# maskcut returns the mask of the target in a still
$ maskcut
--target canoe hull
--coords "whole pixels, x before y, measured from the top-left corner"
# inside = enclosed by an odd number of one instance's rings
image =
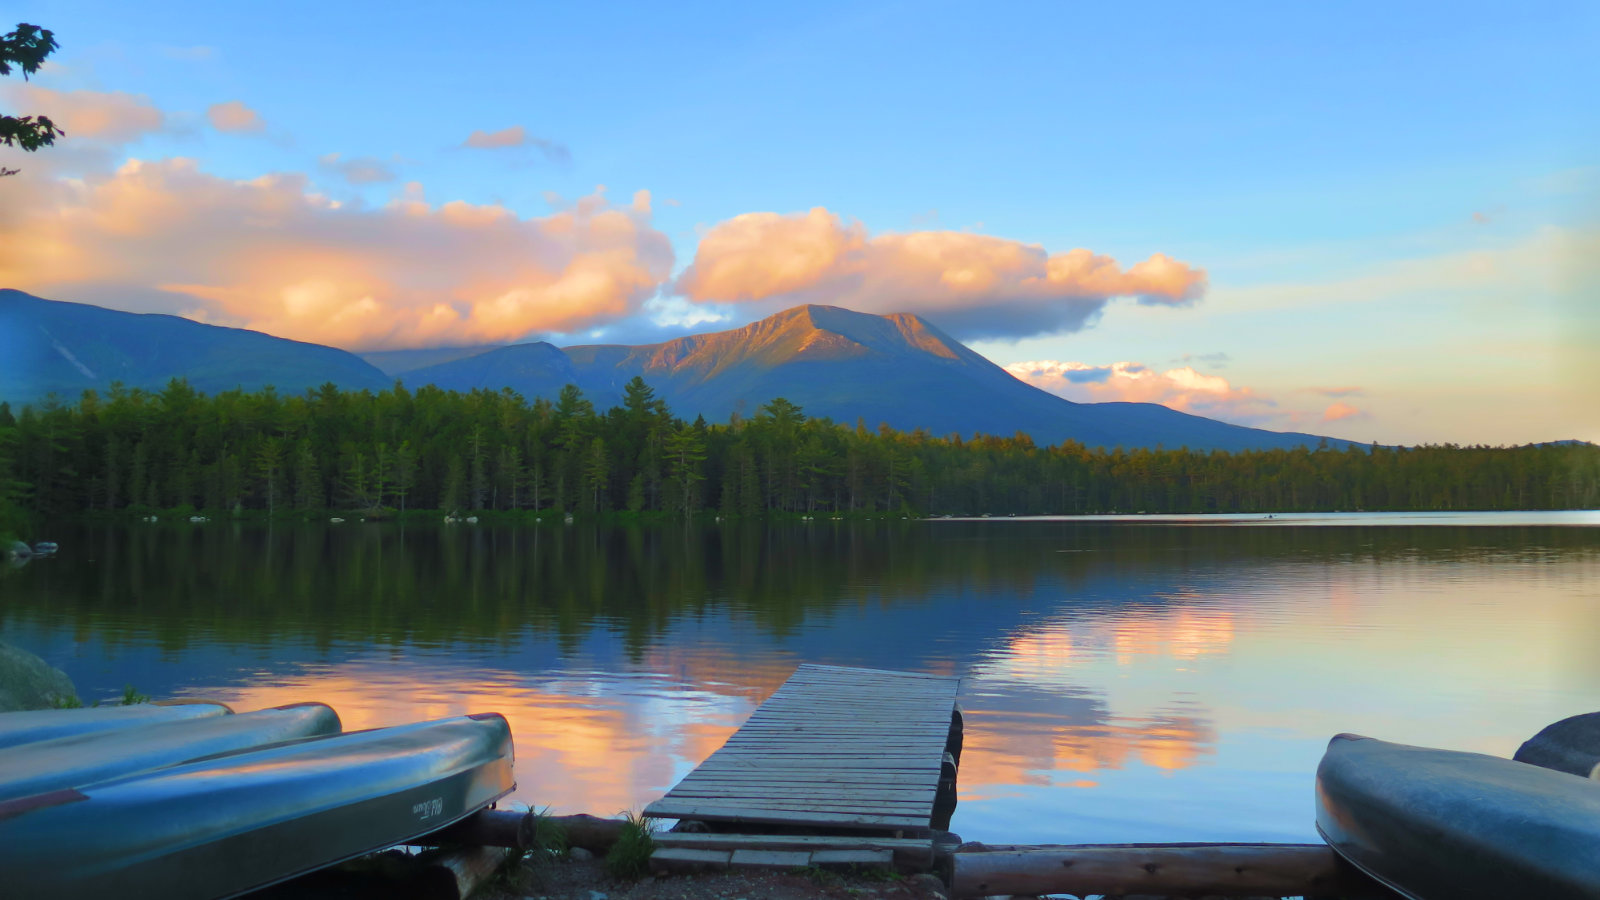
[[[14,746],[0,753],[0,801],[91,784],[217,754],[242,751],[284,741],[336,734],[342,727],[335,711],[322,703],[302,703],[235,715],[221,715],[166,721],[106,731],[90,732]]]
[[[223,704],[211,702],[157,703],[123,706],[35,710],[0,713],[0,749],[28,743],[85,734],[117,730],[161,722],[182,720],[231,714],[232,710]]]
[[[455,719],[308,740],[196,762],[46,796],[54,802],[6,815],[39,797],[0,804],[0,872],[19,896],[148,898],[152,900],[201,900],[230,897],[411,839],[457,821],[501,798],[513,788],[511,734],[503,718],[498,715]]]
[[[1316,790],[1317,828],[1327,842],[1342,858],[1412,900],[1466,900],[1524,896],[1559,899],[1600,898],[1600,783],[1498,757],[1398,745],[1352,735],[1338,735],[1331,742],[1318,769]]]

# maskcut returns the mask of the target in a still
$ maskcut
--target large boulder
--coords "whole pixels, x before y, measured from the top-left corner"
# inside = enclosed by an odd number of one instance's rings
[[[0,711],[6,711],[49,708],[76,696],[74,685],[65,673],[51,666],[38,656],[11,645],[0,642]]]

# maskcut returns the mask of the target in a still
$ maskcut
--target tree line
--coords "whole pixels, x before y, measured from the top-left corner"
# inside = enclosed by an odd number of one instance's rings
[[[621,405],[601,412],[571,384],[554,399],[527,400],[511,390],[444,391],[432,386],[353,392],[328,384],[295,396],[268,389],[203,395],[180,379],[158,392],[114,386],[104,394],[87,390],[75,404],[48,402],[16,411],[0,402],[0,532],[28,521],[101,513],[209,512],[307,516],[347,510],[379,516],[414,511],[595,514],[722,515],[1205,513],[1592,508],[1600,504],[1600,447],[1589,445],[1366,447],[1218,451],[1090,448],[1073,441],[1041,448],[1026,435],[959,437],[814,419],[782,397],[724,423],[679,419],[641,378],[627,384]]]

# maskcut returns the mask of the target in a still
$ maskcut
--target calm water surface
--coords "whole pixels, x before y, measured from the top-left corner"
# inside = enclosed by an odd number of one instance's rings
[[[244,710],[309,699],[333,704],[349,730],[487,710],[505,713],[515,729],[520,800],[559,811],[611,814],[655,799],[719,745],[803,661],[958,674],[968,722],[954,829],[969,839],[1024,842],[1231,840],[1313,840],[1311,778],[1328,737],[1344,730],[1405,742],[1506,755],[1545,723],[1600,707],[1600,513],[1469,515],[1357,515],[1230,519],[1004,520],[633,528],[347,525],[285,527],[171,524],[58,528],[61,556],[0,575],[0,635],[65,669],[86,699],[118,696],[126,683],[155,696],[215,697]]]

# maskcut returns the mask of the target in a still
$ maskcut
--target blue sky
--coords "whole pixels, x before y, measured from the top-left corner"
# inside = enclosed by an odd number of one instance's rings
[[[1146,399],[1233,421],[1376,441],[1499,443],[1600,436],[1593,347],[1600,346],[1600,116],[1589,58],[1600,35],[1600,9],[1589,3],[1268,5],[919,3],[800,6],[528,4],[409,5],[20,3],[9,16],[55,30],[63,48],[24,92],[6,78],[0,110],[117,107],[135,123],[119,129],[87,123],[45,153],[0,158],[25,173],[0,183],[0,193],[60,213],[53,221],[10,221],[44,247],[26,262],[0,260],[0,281],[56,298],[165,311],[356,347],[540,337],[625,339],[741,324],[797,301],[923,313],[1002,365],[1073,400]],[[418,275],[428,247],[455,247],[451,200],[513,218],[498,238],[470,240]],[[1078,247],[1115,260],[1122,279],[1027,281],[1035,268]],[[117,201],[133,220],[156,222],[132,249],[96,212]],[[369,323],[435,303],[453,304],[425,325],[378,334]],[[342,276],[273,282],[272,275],[326,251]],[[421,233],[377,213],[421,200],[436,218]],[[520,147],[463,147],[471,133],[520,128]],[[88,257],[138,256],[77,277],[59,246]],[[158,240],[167,207],[209,210]],[[1155,254],[1174,262],[1158,277],[1127,274]],[[385,179],[353,183],[339,172],[354,159]],[[254,115],[231,123],[207,112],[228,102]],[[824,267],[797,280],[753,271]],[[289,263],[257,258],[266,244],[282,244]],[[274,218],[307,195],[313,207]],[[146,164],[135,186],[125,161]]]

